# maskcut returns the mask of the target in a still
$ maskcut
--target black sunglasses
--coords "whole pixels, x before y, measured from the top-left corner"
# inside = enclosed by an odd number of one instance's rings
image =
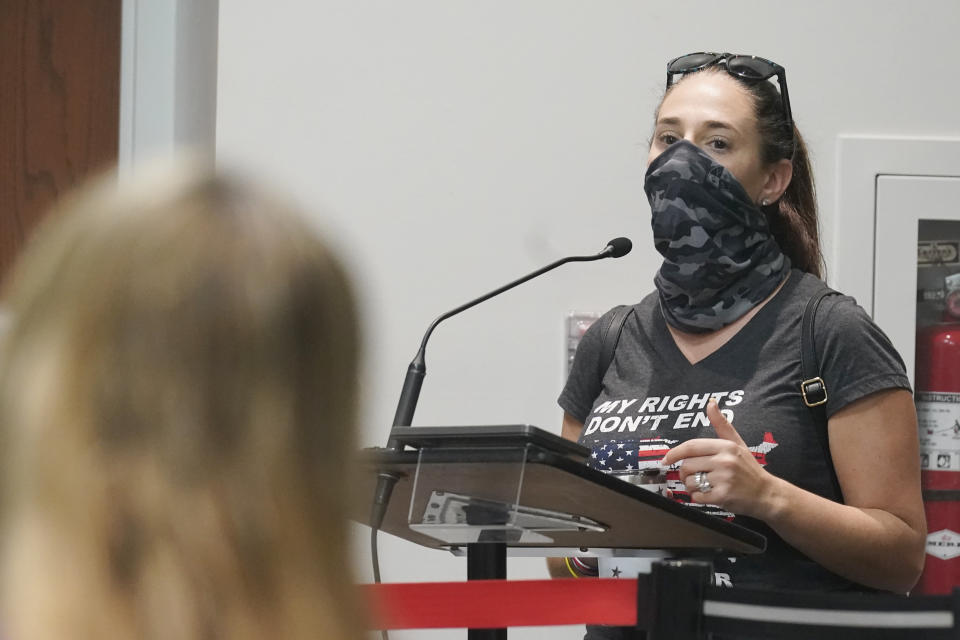
[[[785,118],[792,137],[793,123],[784,67],[766,59],[754,56],[725,53],[699,52],[678,57],[667,63],[667,90],[673,84],[675,76],[699,71],[712,66],[722,66],[731,75],[749,82],[762,82],[776,75]]]

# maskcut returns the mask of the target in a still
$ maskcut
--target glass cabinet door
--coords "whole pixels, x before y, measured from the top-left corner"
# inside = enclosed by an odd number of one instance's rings
[[[879,176],[877,180],[877,207],[874,234],[874,318],[903,356],[914,387],[918,421],[921,476],[928,532],[926,564],[914,593],[947,594],[960,584],[960,254],[960,177]]]
[[[960,490],[960,221],[930,220],[922,219],[918,222],[915,375],[915,393],[920,433],[921,465],[925,488],[935,490]]]

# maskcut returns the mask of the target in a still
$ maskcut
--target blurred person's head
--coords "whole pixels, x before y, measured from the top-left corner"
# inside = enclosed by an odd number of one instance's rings
[[[351,485],[347,462],[354,444],[357,338],[353,301],[342,268],[312,227],[290,206],[242,182],[193,166],[130,186],[96,185],[63,205],[37,233],[9,280],[4,301],[12,319],[5,337],[0,368],[0,462],[3,496],[3,608],[0,621],[6,637],[24,640],[43,638],[355,638],[362,627],[347,552],[347,511]]]

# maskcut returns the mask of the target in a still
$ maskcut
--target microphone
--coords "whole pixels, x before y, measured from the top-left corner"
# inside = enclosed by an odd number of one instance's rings
[[[609,241],[604,249],[598,253],[590,256],[572,256],[560,259],[525,276],[441,315],[432,322],[423,336],[419,350],[409,366],[395,414],[393,427],[410,426],[419,396],[421,385],[426,372],[425,365],[425,352],[427,343],[433,331],[440,322],[504,292],[569,262],[581,262],[594,261],[610,257],[619,258],[629,253],[632,249],[632,243],[628,238],[618,237]],[[388,448],[396,449],[396,443],[392,441],[388,443]]]
[[[625,237],[618,237],[609,241],[605,249],[600,253],[609,252],[609,257],[618,258],[625,256],[632,250],[632,243],[630,239]]]
[[[408,367],[393,421],[393,428],[411,426],[426,370],[425,361],[426,345],[433,331],[439,323],[472,307],[569,262],[587,262],[610,258],[619,258],[628,254],[632,248],[632,243],[627,237],[618,237],[609,241],[603,250],[596,254],[587,256],[570,256],[556,261],[441,315],[430,324],[423,337],[418,351]],[[376,489],[370,527],[377,529],[381,524],[396,478],[389,473],[380,472]],[[400,450],[397,441],[391,436],[387,444],[387,449]]]

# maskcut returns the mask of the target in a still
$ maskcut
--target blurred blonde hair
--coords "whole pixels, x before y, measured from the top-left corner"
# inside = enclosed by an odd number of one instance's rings
[[[347,639],[362,635],[363,613],[354,593],[347,539],[347,511],[353,485],[347,463],[354,446],[358,338],[352,297],[344,271],[314,230],[293,208],[245,183],[191,162],[177,170],[121,188],[106,180],[65,204],[40,230],[15,269],[4,298],[11,317],[0,361],[0,410],[4,540],[3,621],[5,637],[27,640],[74,638],[234,638]]]

